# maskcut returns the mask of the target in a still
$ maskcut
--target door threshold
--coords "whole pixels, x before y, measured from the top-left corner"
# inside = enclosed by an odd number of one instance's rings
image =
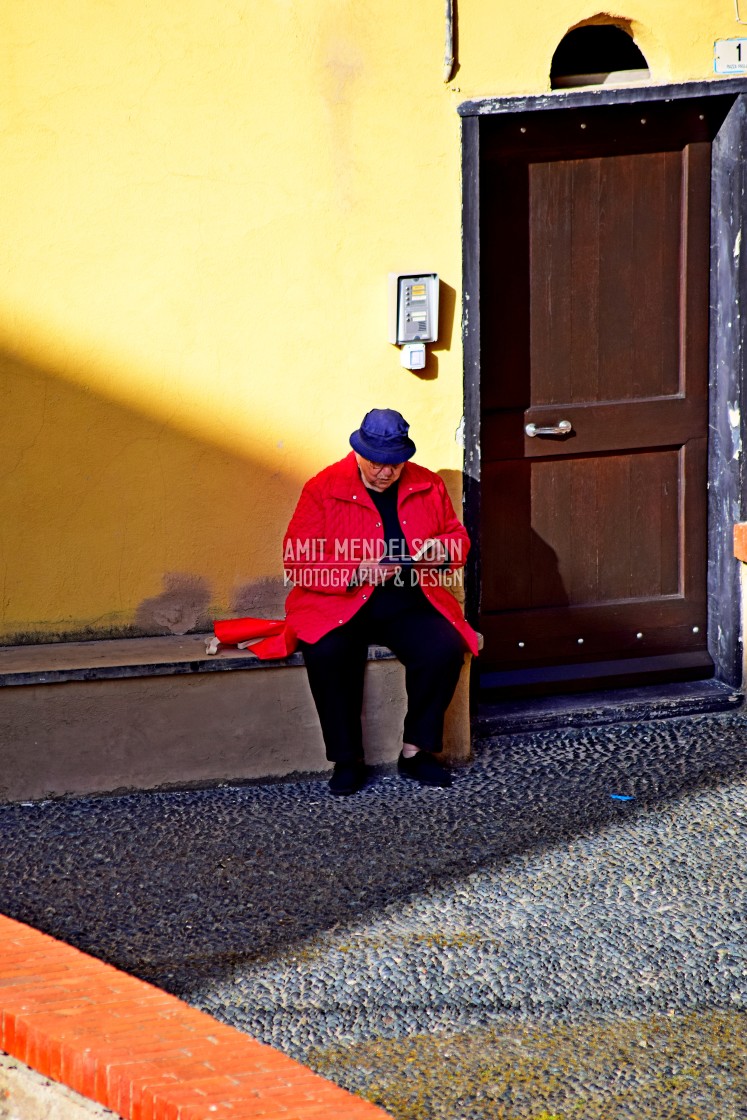
[[[642,687],[548,696],[516,701],[480,703],[472,724],[473,736],[480,738],[524,732],[641,721],[737,710],[744,703],[744,694],[720,681],[709,679],[646,686]]]

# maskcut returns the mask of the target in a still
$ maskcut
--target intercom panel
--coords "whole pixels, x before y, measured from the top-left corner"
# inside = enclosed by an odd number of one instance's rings
[[[436,273],[390,273],[389,282],[389,341],[399,345],[418,342],[437,342],[438,332],[439,279]]]

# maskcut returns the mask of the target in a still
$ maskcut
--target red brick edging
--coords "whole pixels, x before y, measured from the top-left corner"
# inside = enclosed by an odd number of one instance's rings
[[[113,1110],[127,1120],[356,1120],[382,1120],[389,1115],[372,1104],[350,1094],[281,1053],[191,1007],[180,1000],[29,927],[0,915],[0,1048],[36,1070]]]
[[[734,554],[736,558],[744,562],[747,561],[747,522],[740,522],[734,524]]]

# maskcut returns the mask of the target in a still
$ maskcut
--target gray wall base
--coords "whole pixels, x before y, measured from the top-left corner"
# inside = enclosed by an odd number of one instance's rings
[[[5,686],[0,693],[0,801],[14,801],[277,778],[296,772],[323,772],[329,769],[304,666],[274,662],[245,672],[220,671]],[[405,699],[403,666],[390,658],[369,660],[363,718],[367,760],[372,766],[394,762],[401,747]],[[444,758],[455,763],[470,758],[468,696],[469,668],[467,664],[447,717]]]

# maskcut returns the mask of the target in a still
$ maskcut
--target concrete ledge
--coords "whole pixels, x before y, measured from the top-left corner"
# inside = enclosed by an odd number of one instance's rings
[[[224,647],[215,655],[207,655],[205,648],[207,635],[198,634],[179,637],[155,637],[0,647],[0,687],[64,683],[83,680],[104,680],[215,672],[304,666],[302,654],[297,652],[287,658],[263,662],[247,650]],[[370,646],[369,660],[391,660],[395,657],[386,647]]]
[[[342,1089],[287,1056],[142,981],[9,918],[0,915],[0,1048],[43,1074],[110,1109],[127,1120],[229,1120],[310,1120],[326,1116],[342,1120],[386,1120],[387,1112]]]
[[[225,650],[212,658],[205,654],[203,636],[10,647],[0,650],[0,675],[4,687],[0,707],[0,802],[276,778],[299,772],[324,772],[329,768],[301,655],[274,662],[262,662],[241,651]],[[366,758],[370,765],[391,764],[399,754],[406,701],[403,668],[388,650],[373,646],[367,669],[363,721]],[[453,763],[470,758],[469,655],[445,725],[444,758]]]

